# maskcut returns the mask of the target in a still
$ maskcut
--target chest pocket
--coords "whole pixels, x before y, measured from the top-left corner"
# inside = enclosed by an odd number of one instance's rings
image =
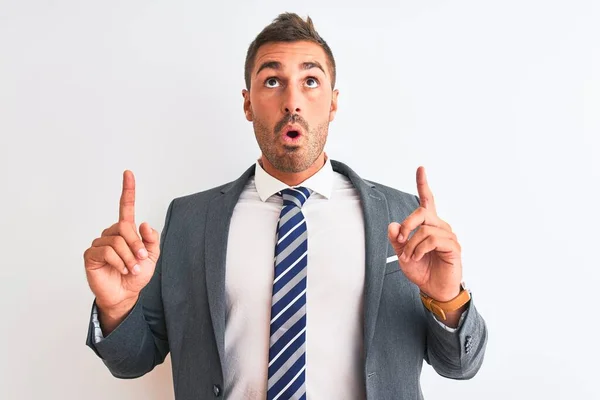
[[[398,258],[396,254],[394,252],[393,254],[387,257],[386,262],[385,271],[385,275],[391,274],[394,273],[399,272],[401,271],[400,266],[398,262]]]

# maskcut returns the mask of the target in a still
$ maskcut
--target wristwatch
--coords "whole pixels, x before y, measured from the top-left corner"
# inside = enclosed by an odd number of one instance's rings
[[[446,320],[446,313],[449,312],[455,311],[459,309],[469,302],[471,298],[470,293],[465,287],[464,283],[461,283],[461,289],[459,294],[454,298],[446,302],[441,302],[437,301],[430,297],[426,294],[420,291],[420,296],[423,303],[426,308],[436,316],[440,319],[444,321]]]

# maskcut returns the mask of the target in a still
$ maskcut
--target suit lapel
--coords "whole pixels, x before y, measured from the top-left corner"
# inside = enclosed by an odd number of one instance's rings
[[[369,191],[360,195],[362,200],[365,225],[365,269],[365,302],[364,306],[365,312],[364,338],[365,344],[365,354],[368,354],[374,334],[380,301],[382,290],[386,263],[388,244],[388,239],[387,235],[389,220],[387,201],[382,194],[374,189],[369,189]]]
[[[222,366],[225,360],[224,349],[225,317],[226,300],[225,295],[225,279],[227,246],[229,229],[233,211],[248,179],[254,174],[254,166],[252,166],[238,179],[223,188],[219,194],[212,199],[208,207],[205,228],[205,258],[206,290],[211,318],[220,359]]]
[[[359,193],[365,224],[365,260],[364,331],[365,356],[368,354],[374,334],[382,290],[385,271],[388,246],[387,232],[390,221],[387,201],[384,195],[371,184],[361,178],[347,166],[339,162],[331,160],[334,170],[347,176]]]

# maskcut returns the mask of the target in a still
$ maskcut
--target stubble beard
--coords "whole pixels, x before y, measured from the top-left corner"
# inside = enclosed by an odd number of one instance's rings
[[[329,122],[326,121],[318,125],[313,129],[302,119],[297,117],[298,122],[302,125],[305,131],[302,145],[281,145],[280,133],[275,129],[271,129],[255,118],[253,120],[253,125],[257,141],[262,152],[272,166],[279,171],[287,173],[298,173],[307,170],[318,158],[323,152],[327,139]],[[283,126],[283,122],[276,125]]]

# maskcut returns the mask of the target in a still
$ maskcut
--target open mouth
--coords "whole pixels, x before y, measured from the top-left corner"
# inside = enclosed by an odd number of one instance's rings
[[[296,128],[291,126],[289,127],[284,129],[282,133],[282,138],[284,142],[290,144],[295,144],[293,145],[299,144],[300,141],[302,136],[302,131],[299,129],[293,129]]]

